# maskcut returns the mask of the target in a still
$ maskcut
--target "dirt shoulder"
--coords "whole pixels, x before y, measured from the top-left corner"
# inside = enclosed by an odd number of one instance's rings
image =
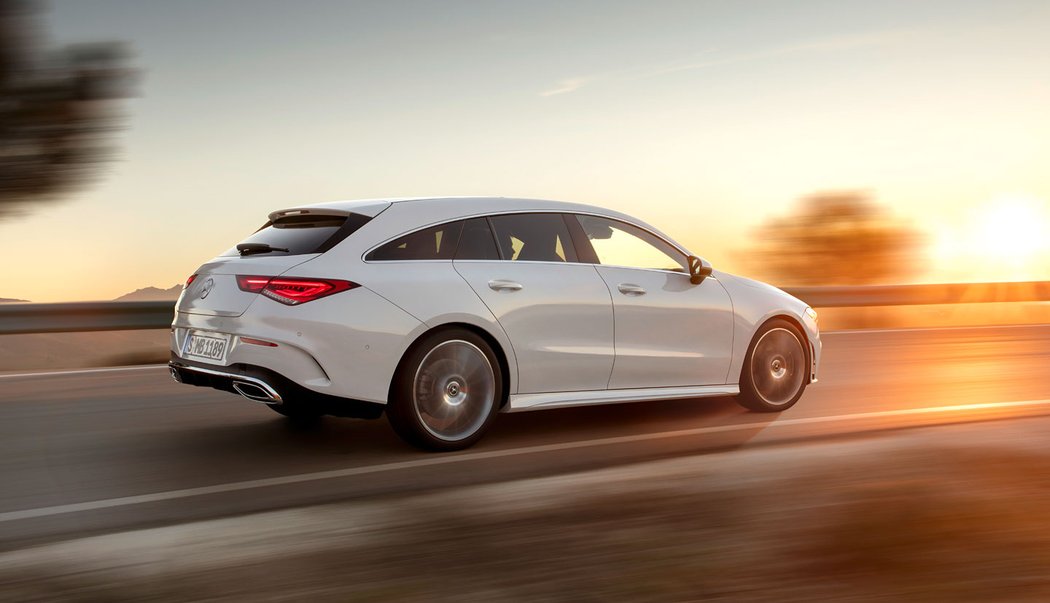
[[[661,461],[590,472],[394,498],[296,509],[87,538],[0,554],[0,600],[180,601],[221,599],[354,601],[681,600],[771,601],[904,599],[909,600],[1050,600],[1050,455],[1045,451],[1050,419],[1029,419],[897,432],[861,440],[762,448]]]

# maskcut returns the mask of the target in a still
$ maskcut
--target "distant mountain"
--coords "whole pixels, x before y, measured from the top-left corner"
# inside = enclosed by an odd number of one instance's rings
[[[17,299],[9,298],[0,298],[0,303],[28,303],[28,300]]]
[[[183,286],[177,284],[168,289],[162,289],[152,286],[139,289],[133,292],[118,297],[113,301],[173,301],[177,299],[181,292]]]

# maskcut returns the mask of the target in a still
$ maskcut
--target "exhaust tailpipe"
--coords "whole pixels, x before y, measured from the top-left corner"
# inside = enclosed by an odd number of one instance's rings
[[[233,389],[242,396],[250,400],[272,404],[281,404],[283,401],[279,394],[271,387],[267,384],[261,381],[243,381],[237,380],[232,383]]]

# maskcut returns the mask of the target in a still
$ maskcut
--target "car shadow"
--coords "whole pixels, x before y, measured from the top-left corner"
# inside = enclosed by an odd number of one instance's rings
[[[401,441],[394,433],[386,419],[364,420],[327,417],[311,421],[292,420],[272,414],[268,409],[247,406],[219,425],[205,426],[176,434],[167,444],[187,462],[196,456],[212,464],[234,463],[238,460],[267,466],[284,465],[302,472],[304,461],[332,461],[343,464],[351,457],[355,463],[394,461],[426,454]],[[520,448],[564,442],[580,442],[637,435],[643,441],[647,434],[738,424],[754,424],[755,430],[745,429],[731,431],[736,442],[742,445],[774,416],[748,412],[737,405],[732,398],[707,398],[669,401],[655,401],[499,414],[488,435],[469,451]]]

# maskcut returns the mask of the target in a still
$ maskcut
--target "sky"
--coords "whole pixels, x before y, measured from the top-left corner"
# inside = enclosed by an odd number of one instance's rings
[[[754,229],[773,216],[788,215],[800,197],[822,190],[861,190],[930,236],[918,279],[936,281],[1050,279],[1050,1],[907,1],[459,2],[51,0],[41,19],[53,45],[100,40],[125,40],[141,73],[136,96],[124,104],[125,129],[115,140],[119,153],[92,185],[0,226],[0,295],[41,302],[112,298],[147,285],[170,287],[259,226],[271,210],[314,202],[396,196],[486,195],[548,198],[604,205],[650,221],[719,268],[737,270]]]

